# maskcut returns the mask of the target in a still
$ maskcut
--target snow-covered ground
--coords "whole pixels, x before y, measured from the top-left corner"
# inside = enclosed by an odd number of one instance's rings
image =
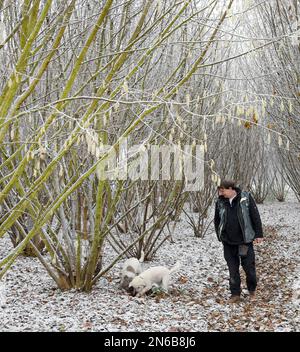
[[[264,243],[256,247],[257,267],[259,279],[256,301],[250,302],[245,285],[245,278],[243,274],[243,302],[235,305],[229,304],[228,275],[221,246],[212,230],[204,239],[196,238],[184,220],[178,223],[173,237],[174,241],[165,243],[151,263],[145,263],[146,267],[156,265],[172,266],[179,258],[183,266],[178,273],[174,273],[169,296],[148,296],[144,298],[131,297],[118,288],[118,273],[122,264],[120,262],[109,272],[106,279],[102,278],[89,294],[74,291],[62,292],[56,288],[55,284],[36,258],[20,257],[0,284],[0,331],[170,331],[300,331],[300,311],[299,302],[300,276],[299,271],[300,227],[299,223],[300,203],[293,199],[283,203],[275,202],[258,205],[266,230]],[[9,238],[1,238],[0,243],[0,259],[11,246]]]

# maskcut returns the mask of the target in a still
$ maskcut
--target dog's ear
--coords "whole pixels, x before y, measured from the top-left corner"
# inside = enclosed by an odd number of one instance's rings
[[[135,269],[130,265],[126,268],[128,272],[130,272],[135,273]]]

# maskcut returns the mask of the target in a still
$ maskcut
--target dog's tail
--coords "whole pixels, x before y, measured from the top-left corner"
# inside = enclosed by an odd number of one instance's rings
[[[178,261],[177,261],[174,266],[170,269],[170,273],[176,272],[181,266],[181,263]]]
[[[145,251],[141,250],[141,256],[139,260],[140,263],[144,262],[144,252]]]

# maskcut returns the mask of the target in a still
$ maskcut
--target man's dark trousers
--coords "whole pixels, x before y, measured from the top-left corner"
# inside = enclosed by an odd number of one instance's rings
[[[223,241],[224,249],[224,256],[228,266],[230,275],[229,283],[230,289],[232,295],[240,295],[241,291],[241,282],[239,270],[240,262],[246,274],[246,281],[248,292],[255,291],[257,284],[255,265],[255,256],[253,247],[253,243],[248,244],[248,251],[246,257],[240,257],[239,254],[238,245],[230,245]]]

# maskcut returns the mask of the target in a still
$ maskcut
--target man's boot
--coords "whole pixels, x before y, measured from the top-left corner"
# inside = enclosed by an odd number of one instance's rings
[[[231,295],[230,300],[229,298],[229,303],[240,303],[241,301],[241,299],[239,295]]]
[[[255,300],[256,296],[256,295],[255,291],[249,291],[249,296],[251,301]]]

